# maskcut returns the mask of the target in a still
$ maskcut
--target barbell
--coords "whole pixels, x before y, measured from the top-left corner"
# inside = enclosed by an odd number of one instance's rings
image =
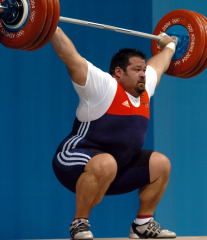
[[[15,49],[31,51],[36,50],[44,46],[52,37],[56,29],[59,22],[64,22],[109,30],[151,39],[152,41],[152,54],[155,55],[161,51],[157,42],[162,38],[158,35],[165,31],[168,35],[176,37],[177,41],[177,47],[168,70],[167,74],[183,78],[189,78],[197,75],[206,69],[207,65],[207,18],[203,15],[189,10],[179,9],[168,13],[159,21],[154,30],[153,34],[145,33],[113,26],[64,17],[60,17],[60,7],[59,0],[0,0],[0,41],[4,46]]]

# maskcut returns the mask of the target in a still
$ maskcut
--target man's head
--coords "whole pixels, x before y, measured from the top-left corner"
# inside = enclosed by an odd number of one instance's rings
[[[146,71],[145,55],[141,52],[135,49],[132,49],[127,48],[119,50],[119,52],[114,55],[111,61],[110,68],[110,74],[122,85],[124,89],[132,95],[136,97],[140,96],[143,91],[145,91],[145,69]]]

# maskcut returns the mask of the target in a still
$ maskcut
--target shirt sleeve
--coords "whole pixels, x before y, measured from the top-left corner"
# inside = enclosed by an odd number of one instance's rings
[[[97,119],[103,115],[106,111],[112,102],[116,92],[117,86],[117,82],[110,74],[103,71],[92,64],[92,63],[88,62],[88,69],[86,83],[84,86],[78,84],[73,82],[74,87],[79,96],[80,101],[76,113],[77,118],[81,121],[91,121]]]
[[[97,104],[102,101],[102,100],[108,92],[114,85],[116,81],[109,73],[103,71],[92,64],[93,63],[88,62],[88,70],[86,84],[83,86],[73,82],[74,87],[78,94],[80,99],[86,100]]]
[[[157,81],[157,75],[156,71],[152,67],[148,65],[146,69],[146,89],[150,98],[151,97],[155,94],[154,93],[156,87]]]

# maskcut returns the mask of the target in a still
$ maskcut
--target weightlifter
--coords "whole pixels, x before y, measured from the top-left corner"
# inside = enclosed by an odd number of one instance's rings
[[[72,42],[59,27],[58,27],[51,41],[56,53],[67,67],[74,87],[80,99],[71,133],[62,141],[57,150],[53,162],[54,172],[61,183],[69,190],[76,193],[76,213],[70,228],[71,237],[76,240],[93,239],[88,218],[91,210],[96,204],[100,203],[104,196],[108,194],[122,194],[138,189],[140,202],[139,209],[131,226],[129,238],[176,238],[175,233],[162,228],[154,219],[154,212],[167,186],[171,167],[170,160],[164,155],[155,151],[142,149],[149,119],[150,111],[150,99],[153,95],[156,87],[159,83],[162,75],[168,68],[176,47],[174,40],[166,34],[161,34],[162,38],[158,43],[163,51],[146,61],[144,54],[138,50],[128,48],[122,49],[113,56],[110,66],[110,73],[105,72],[98,68],[79,54]]]

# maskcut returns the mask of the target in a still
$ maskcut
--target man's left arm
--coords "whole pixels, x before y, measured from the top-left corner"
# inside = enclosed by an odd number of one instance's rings
[[[162,49],[162,51],[151,58],[147,61],[147,65],[149,65],[156,71],[157,75],[157,85],[158,85],[162,76],[167,70],[168,69],[172,58],[175,52],[176,46],[175,40],[169,36],[163,33],[162,38],[158,43]]]

